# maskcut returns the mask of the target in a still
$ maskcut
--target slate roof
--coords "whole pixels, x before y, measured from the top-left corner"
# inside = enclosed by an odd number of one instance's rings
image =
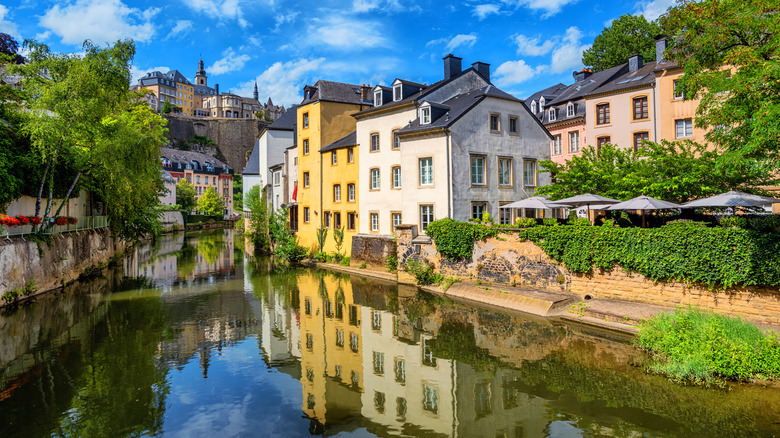
[[[259,145],[256,141],[254,147],[247,162],[247,165],[241,173],[243,175],[259,175],[259,154],[260,156]]]
[[[325,152],[334,150],[346,147],[357,146],[356,131],[353,131],[344,137],[322,148],[319,152]]]
[[[591,92],[585,95],[588,96],[627,89],[642,85],[648,85],[655,82],[655,77],[654,70],[656,69],[657,63],[654,61],[643,65],[642,67],[634,71],[629,71],[627,63],[620,66],[620,70],[610,79]]]
[[[161,156],[166,158],[173,163],[192,164],[193,161],[198,161],[203,167],[203,164],[208,163],[214,166],[215,170],[220,172],[224,170],[229,170],[229,167],[221,161],[209,155],[191,151],[186,151],[164,147],[161,150]],[[172,165],[174,171],[178,170]]]
[[[530,102],[534,101],[538,102],[541,97],[544,96],[546,101],[551,98],[553,99],[558,96],[558,94],[565,90],[567,86],[561,83],[559,83],[539,91],[531,95],[525,99],[526,105],[530,107]]]
[[[278,130],[291,131],[295,131],[297,112],[297,106],[294,106],[285,112],[276,120],[270,125],[265,129]]]
[[[357,85],[323,80],[318,80],[313,87],[317,89],[312,97],[308,99],[304,99],[300,104],[303,105],[318,101],[326,101],[356,104],[371,105],[372,101],[366,101],[361,98],[361,86]]]

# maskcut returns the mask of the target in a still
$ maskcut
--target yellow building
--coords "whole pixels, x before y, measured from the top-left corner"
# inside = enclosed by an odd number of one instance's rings
[[[358,232],[358,164],[355,134],[356,121],[351,115],[370,106],[371,102],[368,98],[370,87],[319,80],[315,85],[304,87],[304,98],[297,110],[298,200],[299,228],[297,234],[301,245],[318,251],[317,228],[329,229],[324,249],[327,253],[337,251],[332,231],[343,226],[345,230],[342,252],[348,255],[351,251],[352,236]]]
[[[149,89],[155,96],[155,103],[151,105],[155,111],[160,111],[164,102],[168,102],[175,107],[181,108],[182,114],[190,116],[201,116],[209,114],[203,110],[203,98],[218,95],[218,89],[207,87],[207,78],[201,59],[196,74],[196,84],[194,85],[177,70],[171,70],[166,73],[155,71],[148,73],[138,81],[137,88]]]

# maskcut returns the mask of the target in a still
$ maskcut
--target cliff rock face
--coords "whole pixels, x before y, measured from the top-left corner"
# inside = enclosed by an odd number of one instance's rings
[[[195,118],[169,115],[164,117],[168,120],[169,137],[173,148],[178,148],[178,143],[182,141],[186,142],[193,136],[208,137],[217,145],[217,149],[211,147],[193,145],[192,150],[214,156],[216,158],[224,161],[237,172],[243,171],[256,139],[262,131],[270,122],[254,119],[237,119]]]

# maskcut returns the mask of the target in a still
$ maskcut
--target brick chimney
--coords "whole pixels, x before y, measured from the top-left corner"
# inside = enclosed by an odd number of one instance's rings
[[[449,54],[443,58],[444,62],[444,80],[448,79],[462,72],[462,58],[457,57],[452,54]]]
[[[643,66],[643,56],[640,54],[637,54],[630,56],[628,62],[629,67],[629,71],[636,71],[642,68]]]
[[[370,85],[366,84],[362,84],[360,89],[361,99],[362,100],[368,101],[372,101],[372,95],[371,91],[372,89]]]
[[[479,73],[488,81],[490,81],[490,64],[485,63],[481,62],[476,62],[472,64],[472,67]]]

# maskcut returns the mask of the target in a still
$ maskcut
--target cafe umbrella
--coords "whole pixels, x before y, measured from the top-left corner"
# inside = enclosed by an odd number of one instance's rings
[[[645,212],[648,210],[660,210],[681,208],[681,205],[647,196],[640,196],[610,206],[606,209],[613,210],[641,210],[642,223],[642,227],[646,228],[646,221]]]
[[[620,203],[622,201],[594,194],[588,193],[584,194],[558,200],[552,202],[557,205],[566,204],[579,207],[582,206],[587,206],[588,212],[588,218],[590,217],[589,213],[592,205],[596,209],[602,209],[607,207],[608,205]]]

